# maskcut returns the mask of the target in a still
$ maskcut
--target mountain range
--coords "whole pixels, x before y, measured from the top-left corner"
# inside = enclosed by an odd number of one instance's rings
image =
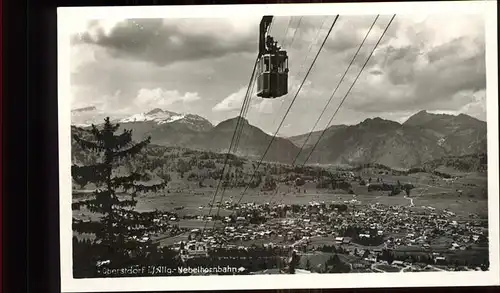
[[[323,131],[312,132],[307,142],[308,133],[286,138],[276,137],[268,149],[272,136],[242,118],[242,133],[236,154],[259,160],[266,151],[264,160],[291,164],[297,158],[296,164],[302,164],[316,143],[318,144],[306,163],[311,164],[340,164],[354,165],[364,163],[377,163],[396,168],[407,168],[420,165],[425,162],[447,156],[458,156],[479,153],[486,153],[486,122],[479,120],[467,115],[432,114],[424,110],[412,115],[404,124],[379,118],[371,118],[355,125],[334,125],[325,130],[324,134],[318,143],[318,139]],[[129,116],[115,118],[112,122],[119,123],[124,129],[132,129],[135,141],[150,135],[152,144],[167,146],[176,146],[218,152],[227,152],[239,117],[229,119],[215,125],[203,117],[192,114],[181,114],[159,109],[154,109],[148,112]],[[72,125],[85,128],[91,123],[102,121],[104,116],[93,107],[72,110]]]

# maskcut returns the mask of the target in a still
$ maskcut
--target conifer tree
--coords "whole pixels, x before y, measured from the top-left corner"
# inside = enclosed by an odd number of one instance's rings
[[[91,198],[73,204],[73,209],[78,209],[82,206],[101,217],[97,221],[85,222],[73,219],[73,229],[80,233],[90,233],[95,235],[94,246],[99,247],[98,254],[93,257],[119,262],[138,256],[149,243],[142,240],[143,236],[157,228],[152,223],[153,217],[151,213],[141,213],[134,210],[137,202],[136,197],[137,193],[155,192],[165,187],[167,182],[163,181],[158,184],[150,185],[139,183],[149,180],[148,176],[135,172],[130,172],[126,175],[118,175],[117,168],[124,165],[127,161],[141,152],[150,142],[150,137],[138,143],[132,142],[132,130],[124,130],[119,134],[115,134],[118,130],[120,125],[111,123],[109,117],[105,119],[104,126],[99,130],[94,124],[89,132],[91,140],[74,134],[74,139],[81,148],[88,153],[97,155],[97,161],[87,165],[73,165],[71,173],[74,181],[82,187],[92,182],[96,187]]]

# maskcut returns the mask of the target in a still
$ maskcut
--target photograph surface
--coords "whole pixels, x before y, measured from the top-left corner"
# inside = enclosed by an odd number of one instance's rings
[[[328,287],[414,285],[456,285],[466,279],[472,284],[498,284],[498,180],[498,162],[498,116],[496,76],[491,77],[491,38],[487,3],[400,4],[223,6],[212,16],[213,7],[68,8],[59,10],[61,237],[62,290],[90,290],[250,288],[308,287],[320,285]]]

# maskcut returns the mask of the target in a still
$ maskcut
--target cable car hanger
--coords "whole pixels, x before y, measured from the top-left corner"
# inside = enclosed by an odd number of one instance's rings
[[[288,58],[286,50],[282,49],[269,33],[268,30],[272,22],[274,16],[264,16],[260,23],[258,60],[257,71],[257,96],[266,99],[273,99],[288,94]]]

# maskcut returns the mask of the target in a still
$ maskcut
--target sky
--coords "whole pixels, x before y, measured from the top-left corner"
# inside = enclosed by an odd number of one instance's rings
[[[175,112],[198,114],[215,124],[238,115],[249,82],[257,52],[259,17],[249,16],[247,18],[189,19],[116,19],[96,20],[74,24],[71,42],[71,101],[72,109],[90,106],[116,117],[145,112],[158,108]],[[331,124],[356,124],[368,118],[379,117],[401,122],[420,110],[453,114],[464,113],[486,121],[486,78],[484,21],[481,15],[437,15],[398,15],[391,24]],[[334,20],[334,16],[280,16],[274,18],[270,33],[289,54],[289,94],[272,100],[259,98],[253,95],[247,117],[250,122],[269,133],[275,133],[302,82],[303,85],[279,131],[279,136],[292,136],[310,131],[324,108],[377,15],[347,16],[341,15],[335,24],[309,75],[303,79]],[[320,130],[325,127],[351,86],[388,23],[392,15],[380,15],[315,130]]]

